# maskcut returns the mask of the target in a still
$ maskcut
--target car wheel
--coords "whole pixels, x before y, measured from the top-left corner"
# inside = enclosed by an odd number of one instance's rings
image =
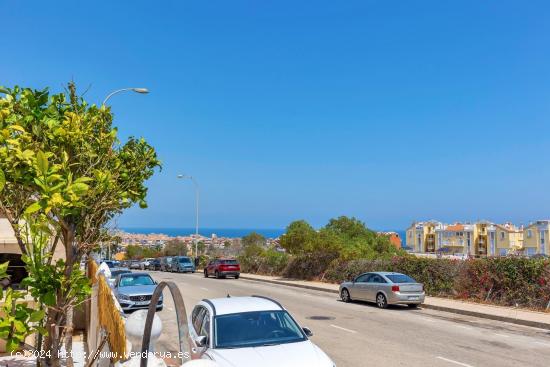
[[[235,279],[239,279],[240,275],[238,273],[236,276],[235,274]]]
[[[379,308],[384,309],[388,307],[388,305],[387,300],[385,295],[381,293],[378,293],[376,297],[376,303]]]
[[[348,289],[344,288],[341,292],[341,300],[346,303],[347,303],[351,302],[351,298]]]
[[[412,309],[414,309],[418,308],[419,305],[417,304],[408,304],[408,307]]]
[[[204,277],[207,278],[208,278],[208,273],[207,269],[204,269]]]
[[[220,279],[220,275],[218,271],[216,269],[215,273],[215,277],[218,279]]]
[[[156,310],[158,312],[163,310],[163,306],[159,307],[157,307]]]

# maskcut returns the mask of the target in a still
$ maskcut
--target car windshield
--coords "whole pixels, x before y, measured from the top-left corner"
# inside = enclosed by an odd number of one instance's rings
[[[188,258],[179,258],[179,262],[182,263],[191,263],[190,259]]]
[[[215,344],[216,348],[239,348],[263,346],[304,341],[306,339],[301,329],[286,311],[259,311],[251,312],[216,316],[214,326]]]
[[[139,275],[125,276],[121,277],[119,284],[119,287],[135,286],[150,285],[154,285],[154,282],[152,278],[148,275],[144,274],[145,275]]]
[[[391,275],[386,275],[387,278],[394,283],[416,283],[416,280],[406,275],[402,274],[389,274]]]
[[[121,274],[130,273],[132,273],[128,270],[113,270],[115,271],[111,271],[111,278],[115,278],[117,276]]]
[[[226,265],[238,265],[237,260],[221,260],[220,263]]]

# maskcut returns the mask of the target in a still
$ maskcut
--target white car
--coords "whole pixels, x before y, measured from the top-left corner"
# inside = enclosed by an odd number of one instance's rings
[[[290,314],[278,302],[268,298],[259,296],[241,297],[231,297],[226,298],[206,299],[198,303],[189,317],[189,332],[193,348],[194,358],[210,359],[214,361],[221,367],[335,367],[334,362],[318,347],[310,341],[308,337],[313,335],[309,329],[300,327]]]

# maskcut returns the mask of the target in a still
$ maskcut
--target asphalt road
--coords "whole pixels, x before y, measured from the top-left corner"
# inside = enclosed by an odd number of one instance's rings
[[[403,307],[397,307],[381,310],[367,303],[356,303],[346,304],[337,300],[335,295],[324,292],[295,288],[246,280],[203,278],[202,274],[184,274],[149,272],[157,281],[170,280],[175,282],[181,291],[189,314],[197,302],[204,298],[212,298],[258,294],[276,299],[292,314],[301,325],[310,327],[315,335],[310,339],[323,349],[339,367],[392,366],[448,366],[478,367],[485,366],[511,367],[524,366],[550,366],[550,331],[432,310],[422,309],[413,310]],[[178,351],[178,341],[174,308],[171,298],[165,289],[165,308],[159,314],[163,323],[163,332],[156,347],[160,351]]]

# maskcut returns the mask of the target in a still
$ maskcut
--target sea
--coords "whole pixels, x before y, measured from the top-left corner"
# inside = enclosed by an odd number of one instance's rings
[[[214,233],[217,237],[236,238],[241,238],[253,232],[260,234],[267,238],[276,238],[285,233],[285,229],[280,229],[274,228],[270,229],[262,228],[199,228],[199,234],[206,237],[211,237]],[[172,237],[181,236],[187,236],[195,233],[195,228],[165,228],[143,227],[120,227],[124,231],[130,233],[149,234],[153,233],[158,234],[164,234]],[[393,231],[398,233],[403,242],[402,246],[405,247],[405,231],[401,230],[382,230],[385,231]]]

